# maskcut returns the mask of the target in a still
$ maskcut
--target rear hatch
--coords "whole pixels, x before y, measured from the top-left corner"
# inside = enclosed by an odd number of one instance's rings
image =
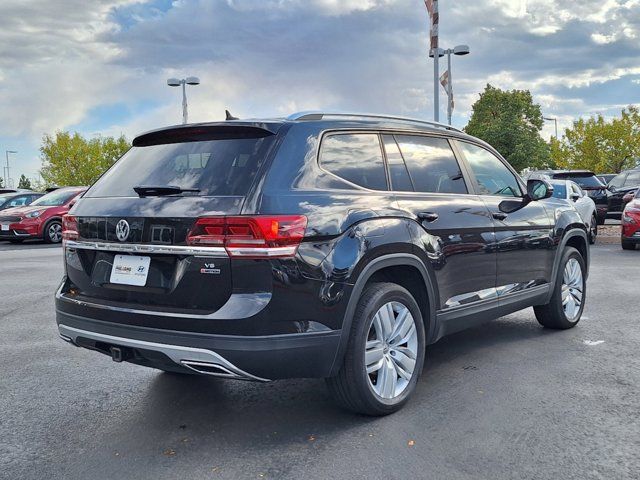
[[[68,280],[61,294],[82,301],[129,308],[173,313],[208,314],[220,308],[228,299],[233,288],[230,260],[224,248],[210,245],[195,245],[187,239],[199,217],[222,217],[240,214],[246,198],[261,175],[274,148],[277,128],[233,124],[208,126],[182,127],[146,134],[134,140],[134,146],[104,175],[87,192],[74,208],[72,216],[65,219],[65,255]]]

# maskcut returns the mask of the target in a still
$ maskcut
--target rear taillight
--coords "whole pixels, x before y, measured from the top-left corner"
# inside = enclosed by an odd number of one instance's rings
[[[75,216],[71,215],[64,215],[62,219],[62,232],[63,240],[76,240],[78,237],[78,229],[77,220]]]
[[[199,218],[187,237],[187,243],[191,245],[224,247],[230,256],[240,257],[259,258],[287,257],[295,255],[298,246],[304,237],[307,221],[306,217],[301,215],[280,215],[276,216],[243,216],[209,217]]]

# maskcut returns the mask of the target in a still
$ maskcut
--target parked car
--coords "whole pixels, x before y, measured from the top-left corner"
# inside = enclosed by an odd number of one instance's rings
[[[594,244],[597,236],[598,228],[596,216],[596,209],[594,201],[586,195],[576,183],[569,180],[552,180],[550,182],[554,189],[553,197],[563,200],[576,208],[582,220],[588,228],[589,238],[589,243]]]
[[[586,170],[540,170],[531,172],[527,178],[543,178],[565,180],[570,180],[578,184],[583,191],[593,200],[596,206],[596,216],[598,225],[603,225],[607,217],[608,205],[608,195],[607,188],[598,178],[593,172]]]
[[[296,377],[324,377],[336,400],[348,408],[369,415],[385,415],[402,407],[414,391],[423,366],[426,346],[449,334],[532,305],[543,327],[568,329],[578,324],[584,307],[589,260],[588,230],[573,205],[547,200],[554,191],[546,180],[524,181],[491,146],[454,128],[431,122],[392,117],[307,113],[280,119],[241,120],[168,127],[137,136],[131,149],[80,198],[64,221],[65,275],[56,296],[56,317],[60,336],[66,341],[110,356],[116,362],[126,361],[167,371],[260,381]]]
[[[87,187],[68,187],[58,189],[37,199],[27,206],[9,208],[0,212],[0,240],[8,240],[13,243],[19,243],[27,239],[36,238],[41,238],[50,243],[59,243],[62,239],[62,216],[67,213],[77,197],[85,191]]]
[[[623,249],[628,250],[633,250],[637,244],[640,244],[640,187],[635,193],[634,197],[625,207],[621,219],[622,230],[621,233],[621,244]]]
[[[636,169],[626,170],[620,173],[609,182],[608,187],[610,193],[608,201],[609,205],[609,215],[619,219],[624,208],[624,196],[629,193],[635,192],[640,186],[640,169]]]
[[[612,173],[614,174],[601,174],[597,175],[598,179],[605,185],[609,185],[607,184],[618,174]]]
[[[6,193],[0,194],[0,210],[3,210],[14,207],[30,205],[33,201],[40,197],[44,195],[43,193],[32,192],[28,191],[29,192],[18,192]]]

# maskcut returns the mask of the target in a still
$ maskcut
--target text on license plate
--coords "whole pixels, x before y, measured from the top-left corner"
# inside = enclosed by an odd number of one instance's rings
[[[9,224],[4,224],[0,225],[0,230],[3,231],[9,231]]]
[[[142,286],[146,284],[151,257],[144,256],[122,255],[115,255],[109,283],[123,284],[127,285]]]

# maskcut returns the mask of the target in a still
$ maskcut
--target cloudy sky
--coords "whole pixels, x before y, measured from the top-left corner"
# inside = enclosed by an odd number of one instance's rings
[[[181,122],[180,91],[166,86],[167,77],[198,75],[203,84],[188,89],[190,121],[221,120],[226,107],[239,116],[285,115],[295,111],[314,109],[390,113],[432,118],[432,64],[428,58],[428,17],[422,0],[1,0],[0,9],[0,158],[6,149],[19,150],[12,158],[12,178],[22,173],[35,178],[40,165],[38,149],[43,134],[67,129],[88,135],[134,135],[149,128]],[[473,50],[470,56],[454,58],[455,125],[465,126],[473,103],[487,82],[502,88],[530,89],[546,115],[558,117],[562,127],[578,117],[601,113],[610,117],[629,104],[640,103],[640,0],[440,0],[440,37],[443,48],[466,42]],[[547,138],[554,128],[549,124],[543,132]]]

